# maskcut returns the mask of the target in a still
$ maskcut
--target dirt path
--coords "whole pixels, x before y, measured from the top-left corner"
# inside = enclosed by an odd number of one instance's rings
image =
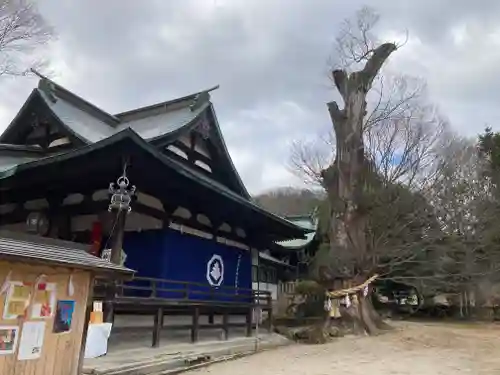
[[[215,365],[189,373],[189,375],[213,374],[218,375],[329,375],[333,374],[366,375],[456,375],[462,374],[485,375],[500,375],[500,325],[474,324],[446,324],[397,322],[392,324],[397,328],[392,332],[378,337],[347,337],[323,346],[296,345],[262,353],[242,359]]]

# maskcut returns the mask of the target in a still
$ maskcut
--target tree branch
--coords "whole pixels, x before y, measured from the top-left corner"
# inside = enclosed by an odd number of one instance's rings
[[[397,48],[394,43],[384,43],[376,48],[366,63],[362,71],[363,75],[363,80],[364,86],[368,89],[379,72],[382,66],[388,58]]]

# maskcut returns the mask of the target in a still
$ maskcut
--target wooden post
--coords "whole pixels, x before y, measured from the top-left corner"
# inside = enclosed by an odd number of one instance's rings
[[[251,337],[252,335],[252,322],[253,306],[249,308],[248,308],[246,316],[246,335],[247,337]]]
[[[272,321],[273,319],[273,312],[271,307],[268,311],[268,323],[267,321],[268,327],[268,332],[271,333],[272,333],[273,329]]]
[[[116,213],[115,223],[112,228],[114,228],[111,234],[111,262],[115,264],[121,264],[121,255],[123,244],[127,211],[121,210]],[[113,300],[115,299],[116,287],[114,280],[108,283],[106,290],[106,301],[104,304],[104,319],[106,323],[114,323],[114,315]]]
[[[105,300],[103,304],[103,311],[104,319],[103,317],[104,322],[109,323],[114,323],[114,312],[113,301],[115,297],[115,287],[113,283],[111,282],[107,282],[104,284],[105,290]]]
[[[228,340],[229,336],[229,315],[227,309],[224,309],[223,312],[222,322],[223,326],[224,339],[227,340]]]
[[[198,306],[196,306],[193,311],[192,320],[191,338],[191,342],[194,343],[198,342],[199,336],[199,322],[200,310]]]
[[[154,317],[154,327],[153,332],[152,347],[156,347],[155,348],[159,347],[161,336],[161,331],[163,326],[164,318],[164,312],[163,307],[159,307]]]
[[[50,226],[49,230],[48,237],[56,239],[61,238],[60,234],[61,234],[63,225],[64,215],[61,214],[61,208],[64,197],[51,195],[47,197],[49,203],[48,216],[50,222]]]
[[[85,352],[88,330],[89,322],[90,324],[91,313],[93,310],[93,298],[94,280],[94,275],[90,273],[89,278],[88,295],[86,303],[86,309],[82,335],[81,342],[80,355],[78,361],[78,366],[77,373],[78,375],[83,373],[83,368]]]
[[[272,327],[273,313],[272,298],[272,294],[269,294],[268,297],[268,332],[271,333],[272,333]]]
[[[111,262],[115,264],[121,264],[121,256],[123,245],[123,238],[124,236],[127,211],[121,210],[116,213],[116,221],[112,235],[111,244]]]
[[[152,290],[151,297],[152,298],[156,298],[157,296],[157,282],[156,280],[152,280],[150,281]]]

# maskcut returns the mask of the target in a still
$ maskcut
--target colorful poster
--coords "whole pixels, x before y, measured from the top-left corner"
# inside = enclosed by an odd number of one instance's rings
[[[30,321],[23,324],[19,346],[18,360],[31,360],[40,358],[42,351],[44,339],[46,325],[45,321]]]
[[[18,281],[10,281],[7,294],[5,301],[3,315],[3,320],[14,320],[21,316],[25,315],[26,309],[29,306],[31,294],[31,286]]]
[[[57,302],[56,313],[54,321],[53,330],[54,333],[62,333],[70,331],[71,327],[72,320],[75,307],[75,301],[69,300],[61,300]]]
[[[57,285],[54,283],[47,283],[41,282],[36,284],[31,315],[32,319],[49,318],[54,316],[56,305]]]
[[[0,355],[4,355],[11,354],[15,353],[18,337],[19,328],[16,326],[0,326]]]

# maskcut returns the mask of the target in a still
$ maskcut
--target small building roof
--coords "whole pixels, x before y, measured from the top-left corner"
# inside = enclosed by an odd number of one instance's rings
[[[0,237],[0,260],[15,261],[26,263],[41,263],[53,265],[57,265],[63,267],[80,269],[92,271],[101,276],[110,275],[117,276],[130,277],[134,274],[133,270],[115,264],[90,254],[83,250],[78,248],[77,243],[74,247],[58,246],[49,244],[6,237],[1,232]]]
[[[305,238],[299,239],[294,239],[283,241],[275,242],[279,245],[291,250],[292,249],[299,249],[304,247],[308,245],[315,238],[317,227],[317,220],[313,215],[308,216],[292,216],[286,217],[287,220],[300,227],[310,231],[305,234]]]
[[[284,266],[290,267],[294,267],[288,263],[278,259],[274,257],[266,252],[259,252],[259,258],[260,258],[267,261]]]

